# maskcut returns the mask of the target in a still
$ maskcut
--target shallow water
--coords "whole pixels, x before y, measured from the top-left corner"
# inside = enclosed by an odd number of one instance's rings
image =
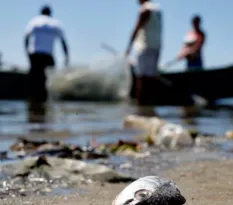
[[[74,144],[87,145],[91,137],[96,137],[97,142],[102,143],[115,142],[119,139],[130,140],[141,132],[129,129],[123,129],[122,123],[125,116],[129,114],[133,114],[137,110],[133,106],[126,103],[106,103],[76,102],[54,103],[49,105],[47,111],[45,119],[34,123],[29,117],[26,102],[19,102],[0,101],[0,151],[8,150],[9,146],[14,143],[19,136],[28,136],[32,139],[60,140]],[[101,163],[107,165],[132,176],[138,177],[145,174],[154,174],[165,169],[179,164],[201,160],[209,160],[233,158],[233,143],[224,143],[220,142],[213,148],[200,149],[196,148],[188,148],[181,151],[172,152],[164,151],[150,151],[154,155],[145,159],[136,160],[132,158],[113,156],[106,160],[98,160],[94,163]],[[181,118],[182,110],[176,107],[159,107],[155,110],[160,117],[169,121],[181,124],[188,128],[195,129],[207,133],[215,134],[221,136],[228,130],[233,130],[233,111],[228,109],[210,110],[202,110],[196,118],[188,119]],[[119,165],[129,161],[132,165],[131,169],[121,169]],[[71,192],[70,190],[58,188],[52,194]],[[142,166],[146,163],[149,166]],[[133,168],[137,169],[137,171],[133,171]]]
[[[29,118],[29,114],[26,102],[14,101],[0,101],[0,140],[1,138],[0,150],[4,150],[18,137],[24,135],[33,137],[37,139],[58,139],[77,144],[86,145],[91,137],[96,137],[99,142],[114,142],[118,139],[133,139],[134,136],[140,133],[139,131],[127,129],[123,129],[122,124],[125,115],[136,113],[136,108],[126,103],[112,103],[78,102],[50,103],[45,114],[44,120],[34,122]],[[233,111],[228,109],[210,110],[203,110],[194,118],[181,118],[182,110],[177,107],[157,107],[155,109],[158,116],[169,121],[181,124],[190,129],[195,129],[207,133],[212,133],[218,135],[223,135],[228,130],[233,129]]]

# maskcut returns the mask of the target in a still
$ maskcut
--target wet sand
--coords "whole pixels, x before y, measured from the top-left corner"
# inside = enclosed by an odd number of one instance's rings
[[[181,191],[187,200],[186,204],[191,205],[232,205],[233,199],[233,161],[198,162],[190,164],[186,164],[177,168],[171,169],[164,173],[164,176],[173,180],[177,183]],[[80,204],[81,205],[111,205],[112,201],[115,197],[127,184],[94,184],[84,188],[89,188],[89,193],[80,195],[76,194],[65,196],[48,197],[18,198],[13,199],[5,201],[1,200],[0,201],[1,204],[12,204],[43,205],[53,205],[51,204],[61,205],[65,204],[74,205]]]

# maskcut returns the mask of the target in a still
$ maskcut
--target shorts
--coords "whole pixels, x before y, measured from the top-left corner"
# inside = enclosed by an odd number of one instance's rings
[[[29,56],[30,58],[30,69],[28,74],[29,92],[29,99],[30,101],[39,102],[45,102],[47,99],[48,95],[46,85],[46,75],[45,71],[48,66],[52,66],[53,67],[55,63],[53,58],[51,55],[40,53],[34,53]]]
[[[201,57],[197,57],[199,58],[189,60],[188,58],[187,61],[187,70],[190,71],[202,71],[203,69],[203,64],[202,59]]]
[[[137,65],[135,71],[137,76],[143,77],[141,76],[150,77],[154,77],[157,75],[158,71],[158,63],[159,59],[160,49],[147,49],[143,51],[138,55],[137,62],[138,60]]]

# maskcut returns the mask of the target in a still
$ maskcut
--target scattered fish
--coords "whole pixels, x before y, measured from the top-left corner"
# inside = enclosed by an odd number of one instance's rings
[[[140,178],[137,180],[128,185],[125,189],[123,189],[113,202],[112,205],[181,205],[185,204],[186,200],[182,194],[181,193],[177,186],[173,181],[158,177],[159,176],[147,176]]]
[[[42,155],[50,156],[54,156],[62,158],[75,159],[91,159],[106,158],[109,156],[105,153],[101,152],[96,149],[89,147],[83,147],[74,145],[66,144],[62,142],[58,141],[51,142],[47,141],[35,141],[24,138],[19,138],[17,142],[13,144],[10,148],[12,151],[17,152],[18,156],[20,155],[21,158],[25,157],[34,156],[44,156]]]

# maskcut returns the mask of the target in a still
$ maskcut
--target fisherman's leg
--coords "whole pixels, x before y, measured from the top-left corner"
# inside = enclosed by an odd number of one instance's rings
[[[154,86],[153,88],[154,82],[154,77],[149,77],[145,76],[147,77],[142,77],[142,88],[141,97],[141,101],[138,108],[138,112],[142,115],[147,116],[155,116],[154,101],[155,103]]]
[[[154,94],[153,89],[154,91],[153,84],[153,74],[152,70],[155,69],[154,66],[153,56],[150,54],[150,50],[146,50],[139,56],[138,61],[138,69],[140,73],[140,80],[138,80],[137,85],[137,93],[138,107],[138,111],[140,115],[149,116],[155,116],[153,104],[154,102]]]
[[[132,99],[135,99],[136,97],[136,81],[135,70],[134,72],[135,68],[134,65],[130,64],[130,70],[132,85],[131,83],[131,88],[129,93],[129,97]]]
[[[184,117],[194,117],[197,113],[198,111],[193,98],[193,94],[196,94],[192,92],[192,90],[187,89],[184,84],[185,89],[184,90],[184,97],[183,101],[185,102],[184,106],[182,108],[184,115]],[[187,60],[187,70],[190,72],[194,72],[199,71],[201,70],[203,66],[201,57],[200,59],[191,60]]]
[[[193,94],[191,90],[187,90],[185,87],[183,94],[182,101],[185,104],[182,107],[183,113],[183,117],[187,118],[190,117],[194,117],[197,113],[197,108],[195,104],[195,102],[193,98]]]
[[[194,105],[196,104],[190,104],[192,105],[187,105],[182,107],[183,112],[183,116],[184,118],[195,117],[197,113],[197,111],[198,111],[196,106]]]
[[[44,87],[44,93],[45,93],[44,97],[44,101],[47,101],[48,99],[48,95],[47,82],[46,69],[54,69],[55,65],[55,63],[54,59],[52,55],[46,55],[46,57],[44,69],[44,74],[43,72],[44,76],[44,85],[43,83]]]
[[[147,90],[146,89],[146,80],[147,80],[145,76],[146,76],[146,70],[148,66],[147,64],[146,51],[144,51],[138,55],[137,73],[136,74],[136,89],[137,95],[136,93],[137,100],[137,104],[140,106],[145,106],[146,104],[147,99],[146,94]]]
[[[159,79],[158,67],[158,63],[160,54],[160,50],[159,48],[157,49],[148,49],[145,58],[145,62],[146,76],[144,76],[144,84],[145,94],[144,96],[147,107],[148,110],[155,115],[154,107],[157,101],[158,101],[158,97],[159,97],[156,92],[156,82],[158,77]]]
[[[29,85],[29,91],[28,112],[28,118],[29,122],[39,122],[44,121],[45,106],[43,102],[44,102],[44,83],[45,79],[44,68],[45,57],[44,59],[43,54],[37,53],[36,54],[32,54],[30,57],[30,63],[31,65],[28,77],[29,82],[28,87]]]
[[[47,95],[46,86],[46,78],[45,74],[46,60],[47,60],[45,56],[42,54],[41,53],[38,57],[38,69],[36,73],[37,77],[35,89],[37,93],[36,96],[36,100],[38,103],[42,103],[46,102]]]
[[[38,108],[39,106],[37,101],[38,89],[38,72],[40,69],[40,60],[38,54],[31,54],[30,57],[30,69],[28,75],[28,114],[28,121],[31,122],[36,122],[38,121],[37,117],[38,113]]]
[[[153,117],[155,116],[155,112],[154,111],[153,106],[145,106],[139,105],[137,108],[137,115],[149,117]]]
[[[139,73],[136,77],[136,93],[137,105],[137,109],[136,114],[142,116],[149,116],[153,115],[151,113],[151,108],[147,106],[146,107],[145,91],[146,91],[145,88],[145,80],[143,76],[140,76]]]
[[[36,123],[41,122],[39,123],[44,122],[45,122],[46,107],[45,107],[46,105],[40,102],[30,101],[28,104],[28,122],[33,123],[38,122]]]
[[[141,104],[142,94],[142,81],[143,65],[143,53],[139,53],[141,54],[138,54],[137,59],[137,64],[135,70],[135,78],[136,84],[135,82],[136,92],[136,99],[137,105],[140,105]]]
[[[139,106],[142,102],[142,96],[143,98],[142,93],[142,88],[143,84],[142,86],[143,81],[142,83],[142,77],[138,76],[137,78],[136,76],[136,93],[137,103]]]
[[[197,113],[197,108],[195,104],[195,102],[193,98],[193,93],[190,91],[184,91],[183,93],[182,102],[184,103],[182,107],[183,112],[183,114],[184,112],[183,117],[194,117]]]
[[[54,60],[52,56],[50,55],[45,54],[41,54],[40,59],[41,57],[41,67],[40,72],[38,76],[38,93],[39,91],[38,100],[42,103],[46,103],[48,98],[47,81],[46,73],[46,69],[52,69],[54,66]]]
[[[39,68],[38,63],[38,55],[36,54],[32,54],[28,57],[30,57],[30,67],[28,75],[28,99],[31,103],[32,102],[36,101],[36,97],[35,96],[37,92],[36,88],[37,86],[37,73]]]

